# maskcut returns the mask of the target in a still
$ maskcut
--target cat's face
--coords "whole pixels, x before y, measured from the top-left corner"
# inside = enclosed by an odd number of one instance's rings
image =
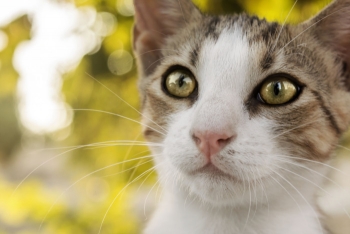
[[[264,186],[269,191],[269,181],[293,176],[288,172],[294,162],[305,164],[312,160],[325,162],[329,159],[342,133],[347,128],[350,115],[350,99],[346,65],[350,56],[342,56],[343,51],[329,43],[327,35],[320,34],[328,27],[334,26],[334,22],[314,23],[340,7],[335,4],[311,21],[298,26],[280,25],[245,15],[233,16],[204,16],[188,1],[179,1],[142,0],[136,1],[137,21],[135,32],[135,51],[139,57],[141,76],[140,88],[142,93],[144,124],[150,126],[145,128],[145,137],[151,142],[162,143],[163,147],[154,147],[153,152],[162,155],[155,158],[157,169],[165,186],[173,186],[204,201],[215,204],[228,204],[252,200],[245,194],[248,189],[262,194]],[[312,164],[308,166],[317,169],[316,165]],[[348,4],[349,9],[349,1],[339,1]]]

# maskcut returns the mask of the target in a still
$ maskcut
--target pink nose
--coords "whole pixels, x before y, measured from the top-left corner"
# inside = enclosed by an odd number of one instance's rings
[[[210,158],[214,155],[218,153],[232,140],[233,140],[234,136],[233,134],[222,133],[206,132],[195,132],[193,135],[193,139],[194,139],[199,150],[210,160]]]

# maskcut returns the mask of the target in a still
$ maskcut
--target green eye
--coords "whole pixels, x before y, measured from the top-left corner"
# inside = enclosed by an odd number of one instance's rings
[[[262,100],[266,103],[272,105],[277,105],[284,104],[292,100],[297,95],[298,91],[298,86],[288,79],[283,77],[272,77],[274,78],[267,79],[263,84],[261,88],[259,93]]]
[[[175,97],[185,98],[190,96],[194,91],[196,87],[196,81],[192,74],[189,72],[182,70],[177,70],[172,72],[166,77],[165,84],[167,91],[172,95],[177,96]]]

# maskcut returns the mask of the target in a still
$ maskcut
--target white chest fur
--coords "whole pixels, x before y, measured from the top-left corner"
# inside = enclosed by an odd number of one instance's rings
[[[321,226],[319,219],[315,217],[316,209],[312,209],[310,205],[298,205],[289,199],[281,198],[285,202],[274,201],[270,201],[269,206],[265,205],[260,205],[240,208],[236,207],[231,209],[228,208],[214,209],[188,201],[172,199],[170,196],[165,198],[156,212],[148,226],[144,232],[146,234],[214,234],[218,233],[223,234],[314,234],[326,234],[326,232]]]

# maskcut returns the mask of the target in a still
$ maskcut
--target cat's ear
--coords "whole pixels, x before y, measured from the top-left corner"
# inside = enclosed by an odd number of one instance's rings
[[[350,89],[350,0],[336,0],[327,7],[318,15],[308,22],[309,27],[315,27],[316,38],[320,40],[326,46],[330,48],[338,54],[339,58],[341,58],[344,64],[344,71],[348,77],[347,81],[348,89]]]
[[[195,17],[200,16],[200,12],[193,4],[190,0],[134,0],[135,10],[135,21],[133,42],[134,50],[139,58],[139,61],[144,73],[147,75],[153,72],[155,67],[157,66],[161,57],[161,50],[164,43],[167,38],[175,34],[189,23]]]

